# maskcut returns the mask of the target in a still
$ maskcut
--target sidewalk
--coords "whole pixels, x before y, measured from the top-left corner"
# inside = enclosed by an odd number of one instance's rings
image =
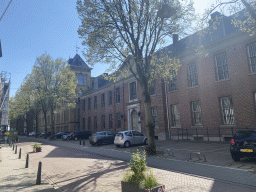
[[[76,144],[66,142],[50,141],[42,139],[28,138],[22,138],[20,143],[17,143],[18,148],[22,148],[22,159],[18,159],[18,154],[14,154],[12,148],[7,145],[3,146],[0,150],[0,155],[2,159],[0,163],[0,187],[1,191],[57,191],[74,192],[78,191],[113,192],[121,192],[121,180],[127,168],[127,162],[130,158],[131,154],[127,152],[113,151],[102,148],[81,146]],[[255,184],[255,175],[247,171],[243,171],[234,169],[230,169],[181,161],[151,157],[147,157],[148,166],[154,167],[153,172],[158,179],[159,183],[166,185],[166,191],[183,192],[193,191],[194,192],[219,192],[226,191],[239,192],[243,191],[250,192],[256,191]],[[25,169],[25,154],[31,152],[31,146],[35,140],[42,142],[43,151],[39,153],[30,153],[30,165],[28,169]],[[35,185],[37,170],[37,165],[40,159],[43,165],[42,185]],[[222,180],[233,179],[233,181],[225,182]],[[239,181],[238,184],[235,180]]]
[[[15,150],[13,151],[11,147],[8,145],[2,144],[2,148],[0,150],[0,156],[1,160],[0,165],[0,191],[4,191],[5,192],[9,191],[11,192],[15,191],[24,192],[30,191],[51,192],[56,192],[56,191],[42,173],[42,184],[40,185],[36,185],[37,170],[38,169],[29,164],[29,168],[25,168],[26,159],[23,157],[20,159],[18,159],[19,153],[15,154]]]

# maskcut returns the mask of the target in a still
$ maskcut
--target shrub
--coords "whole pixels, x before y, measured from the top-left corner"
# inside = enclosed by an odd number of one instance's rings
[[[41,144],[39,143],[35,143],[33,147],[34,148],[41,148]]]
[[[149,174],[147,174],[146,173],[145,178],[143,182],[143,188],[148,189],[150,189],[158,186],[159,185],[156,178],[155,178],[153,174],[153,170],[151,169]]]
[[[140,187],[142,184],[142,182],[145,178],[145,171],[147,170],[146,159],[145,151],[142,153],[140,153],[137,149],[137,153],[133,153],[132,157],[131,155],[131,159],[129,163],[130,164],[128,164],[131,169],[132,172],[128,171],[126,173],[124,176],[123,180],[126,181],[127,181],[138,187]]]

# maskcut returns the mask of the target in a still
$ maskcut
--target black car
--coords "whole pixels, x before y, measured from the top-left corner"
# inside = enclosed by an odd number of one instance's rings
[[[74,131],[71,135],[70,139],[78,140],[83,139],[87,139],[92,135],[90,131]]]
[[[71,134],[69,133],[71,132],[60,132],[56,134],[55,133],[54,138],[58,139],[61,139],[63,135]]]
[[[41,137],[45,137],[45,132],[43,132],[38,136]],[[47,137],[51,136],[51,132],[47,132]]]
[[[93,145],[97,144],[98,146],[104,144],[112,144],[114,143],[115,135],[116,134],[114,134],[109,131],[101,131],[103,132],[98,132],[94,133],[91,137],[90,135],[89,141],[91,145]]]
[[[230,152],[233,160],[235,161],[239,161],[241,157],[256,157],[256,131],[237,131],[234,136],[231,140]]]

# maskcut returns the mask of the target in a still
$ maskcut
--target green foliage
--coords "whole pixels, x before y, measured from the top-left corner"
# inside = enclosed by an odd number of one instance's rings
[[[153,174],[153,170],[151,169],[149,174],[147,174],[146,173],[145,178],[143,182],[143,188],[146,189],[150,189],[158,186],[159,185],[157,181],[157,180]]]
[[[137,150],[137,153],[133,153],[132,157],[131,155],[131,159],[129,163],[130,164],[128,164],[131,169],[132,172],[126,172],[125,177],[124,175],[124,180],[129,182],[138,187],[142,185],[142,182],[145,178],[145,172],[147,169],[146,161],[146,157],[145,152],[141,153]]]
[[[33,146],[33,148],[41,148],[41,144],[39,143],[35,143]]]
[[[8,137],[10,139],[12,140],[10,141],[14,141],[18,139],[18,133],[15,131],[10,131]]]

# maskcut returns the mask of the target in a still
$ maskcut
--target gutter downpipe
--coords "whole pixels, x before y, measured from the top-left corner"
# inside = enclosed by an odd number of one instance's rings
[[[170,140],[171,139],[170,130],[169,114],[168,105],[168,98],[166,93],[167,91],[166,92],[167,86],[166,80],[165,82],[165,90],[166,104],[166,108],[167,120],[168,124],[167,122],[168,130],[168,139]]]

